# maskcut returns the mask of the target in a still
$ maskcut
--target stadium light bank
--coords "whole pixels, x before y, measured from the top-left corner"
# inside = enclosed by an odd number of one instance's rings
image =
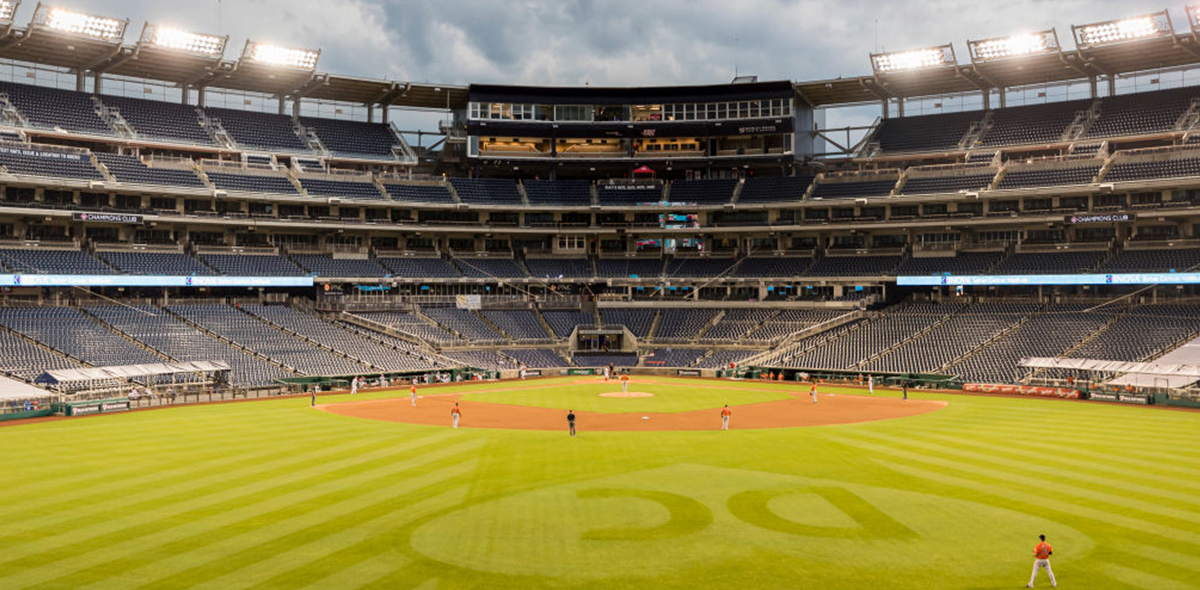
[[[1165,10],[1160,12],[1122,19],[1083,25],[1072,26],[1077,46],[1086,47],[1114,44],[1154,37],[1174,35],[1169,13]],[[1194,18],[1193,11],[1190,6],[1188,10],[1189,18]]]
[[[247,40],[241,59],[264,65],[282,67],[292,69],[310,71],[315,70],[320,54],[319,50],[292,48]]]
[[[224,53],[228,37],[223,37],[199,33],[147,23],[144,27],[139,41],[140,45],[148,46],[210,57],[219,57]]]
[[[38,4],[32,24],[47,29],[112,43],[119,43],[123,38],[129,21],[84,13],[66,9]]]

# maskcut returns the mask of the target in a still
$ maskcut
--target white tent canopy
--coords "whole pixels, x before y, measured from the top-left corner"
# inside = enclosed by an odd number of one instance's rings
[[[181,362],[135,365],[67,369],[48,371],[37,377],[34,383],[53,385],[76,382],[112,379],[128,380],[140,377],[179,374],[187,374],[230,371],[229,365],[221,361],[194,361],[192,362]]]
[[[1200,380],[1200,366],[1185,364],[1134,362],[1105,360],[1043,357],[1023,358],[1018,364],[1022,367],[1031,368],[1063,369],[1117,374],[1121,376],[1108,382],[1114,385],[1131,385],[1147,387],[1158,387],[1181,388]]]

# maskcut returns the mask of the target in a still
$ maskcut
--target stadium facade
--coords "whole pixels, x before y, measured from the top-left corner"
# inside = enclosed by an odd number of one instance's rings
[[[558,370],[615,364],[692,371],[754,365],[783,371],[955,376],[960,382],[1058,384],[1083,376],[1100,382],[1119,376],[1112,371],[1017,366],[1024,357],[1070,357],[1144,363],[1176,352],[1200,333],[1200,315],[1192,305],[1200,273],[1200,86],[1119,93],[1122,77],[1180,77],[1200,66],[1195,12],[1179,33],[1167,13],[1073,27],[1074,47],[1065,48],[1055,32],[968,43],[970,63],[959,63],[953,45],[871,56],[873,74],[825,81],[737,81],[721,85],[623,88],[444,85],[360,79],[318,72],[319,52],[247,43],[238,60],[225,59],[227,39],[146,25],[136,44],[125,43],[127,22],[40,6],[28,26],[17,26],[9,2],[0,56],[17,76],[0,84],[0,258],[2,372],[30,382],[56,370],[194,361],[226,362],[235,387],[277,387],[282,379],[529,367]],[[878,104],[882,117],[852,143],[823,128],[825,108]],[[433,146],[412,145],[392,117],[402,109],[436,109],[448,113]],[[1083,85],[1086,97],[1016,106],[1005,100],[1015,90]],[[910,105],[942,96],[977,96],[981,109],[933,115],[907,115]],[[178,101],[129,97],[128,87],[169,90]],[[78,389],[103,389],[113,383],[81,380]]]

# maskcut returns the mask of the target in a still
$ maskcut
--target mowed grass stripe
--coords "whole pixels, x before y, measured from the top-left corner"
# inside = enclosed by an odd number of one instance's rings
[[[117,501],[137,493],[186,481],[192,486],[203,485],[195,478],[196,474],[213,473],[212,477],[219,478],[221,473],[235,475],[242,470],[296,456],[297,450],[275,446],[251,450],[224,444],[208,444],[212,452],[206,457],[187,455],[186,460],[176,457],[163,461],[172,464],[168,467],[150,466],[121,457],[120,461],[126,468],[109,472],[100,476],[71,481],[44,481],[40,487],[13,496],[14,501],[5,505],[15,514],[8,522],[21,522],[22,516],[33,515],[28,510],[38,507],[84,500],[90,498],[113,498]],[[331,433],[322,437],[306,439],[305,445],[318,448],[341,441],[344,446],[358,442],[345,443],[345,435]],[[57,468],[65,472],[73,471],[73,462],[65,461]],[[225,469],[231,466],[238,466],[243,469]]]
[[[1132,542],[1122,538],[1118,538],[1106,543],[1106,547],[1111,551],[1137,559],[1145,559],[1187,570],[1194,576],[1200,575],[1200,557],[1196,554],[1186,554],[1164,547]],[[1200,580],[1200,576],[1195,579]]]
[[[51,586],[74,587],[80,583],[70,576],[90,569],[81,579],[95,579],[88,577],[107,570],[115,563],[132,569],[142,564],[160,571],[169,570],[173,555],[184,555],[200,546],[222,543],[234,536],[240,525],[255,531],[263,521],[272,523],[268,530],[278,531],[286,513],[301,514],[323,508],[320,498],[341,493],[353,498],[355,485],[364,485],[425,467],[435,473],[438,466],[430,464],[476,448],[476,443],[464,442],[396,462],[388,457],[371,457],[357,470],[353,464],[322,472],[325,478],[310,478],[309,485],[289,489],[285,486],[254,497],[245,497],[222,503],[217,510],[165,520],[157,519],[140,527],[135,534],[125,534],[101,544],[75,548],[65,555],[53,554],[32,559],[36,566],[0,581],[5,588],[24,588],[52,582]]]
[[[320,416],[315,415],[294,424],[276,424],[274,420],[266,421],[260,416],[235,427],[204,430],[202,438],[194,435],[195,424],[187,423],[174,426],[161,436],[145,431],[143,423],[130,428],[137,428],[137,434],[122,441],[93,434],[85,435],[74,433],[60,435],[70,441],[69,450],[56,452],[42,448],[38,455],[30,454],[28,461],[34,465],[27,468],[10,461],[9,468],[21,470],[30,486],[53,485],[56,480],[64,483],[85,481],[99,472],[107,478],[114,474],[112,462],[141,467],[146,460],[164,461],[181,456],[200,459],[222,453],[227,453],[226,444],[236,444],[242,451],[259,446],[277,446],[278,440],[293,438],[298,431],[315,430],[314,438],[336,436],[336,432],[321,427]],[[19,483],[14,493],[28,493],[30,488]],[[59,458],[53,462],[41,459],[42,453]],[[36,442],[21,443],[25,445],[40,445],[42,437],[38,437]],[[180,438],[180,432],[186,433],[186,438]],[[67,464],[73,469],[63,469]]]
[[[424,500],[448,506],[458,503],[465,494],[462,476],[474,468],[474,459],[468,459],[457,463],[424,465],[368,482],[366,488],[348,488],[305,503],[283,507],[270,513],[281,517],[269,527],[250,527],[228,526],[208,531],[193,539],[181,539],[170,544],[165,555],[149,555],[129,568],[126,575],[136,582],[128,587],[150,589],[180,587],[193,588],[201,582],[279,555],[281,547],[292,548],[310,541],[319,551],[332,552],[346,545],[325,546],[339,541],[330,537],[359,521],[374,523]],[[92,572],[80,572],[75,578],[86,579],[89,575],[104,576],[104,569],[98,568]],[[87,588],[99,590],[109,585],[107,580],[100,578]],[[357,495],[358,489],[366,489],[366,496]]]
[[[1155,475],[1178,481],[1195,482],[1200,475],[1200,469],[1189,468],[1184,464],[1170,462],[1178,460],[1172,451],[1161,449],[1156,453],[1138,453],[1143,459],[1120,455],[1110,450],[1096,450],[1102,448],[1093,441],[1088,441],[1089,448],[1080,447],[1077,442],[1088,439],[1061,440],[1057,437],[1049,437],[1043,432],[1032,430],[1027,433],[1006,432],[1002,434],[987,431],[982,428],[940,427],[936,428],[925,428],[905,434],[929,437],[937,437],[956,445],[968,444],[993,448],[1024,448],[1013,446],[1013,440],[1041,440],[1049,446],[1051,456],[1069,458],[1076,457],[1078,461],[1096,464],[1118,464],[1137,471],[1143,475]]]
[[[1044,469],[1057,468],[1094,477],[1104,477],[1119,474],[1122,480],[1141,489],[1141,493],[1172,495],[1174,490],[1195,490],[1200,493],[1200,483],[1189,477],[1173,477],[1152,473],[1129,465],[1125,462],[1109,460],[1104,457],[1075,458],[1080,454],[1071,452],[1070,448],[1065,446],[1055,446],[1036,454],[1037,465]],[[1027,465],[1031,457],[1028,449],[1015,448],[1000,441],[982,441],[977,437],[968,437],[964,432],[956,436],[923,432],[922,438],[942,442],[941,448],[969,449],[991,456],[1002,457],[1009,461],[1019,461]],[[1200,496],[1193,494],[1174,494],[1184,502],[1200,506]],[[1156,483],[1167,487],[1149,487]]]
[[[1166,578],[1162,576],[1125,566],[1109,563],[1100,566],[1100,571],[1121,583],[1133,587],[1151,590],[1195,590],[1197,586],[1194,580],[1187,582]]]
[[[87,504],[90,510],[84,515],[50,506],[47,510],[39,511],[35,517],[13,522],[8,528],[10,536],[25,543],[41,538],[61,534],[64,529],[77,535],[99,522],[118,519],[127,514],[158,509],[182,495],[195,498],[201,498],[236,490],[237,486],[256,483],[265,478],[292,473],[298,467],[309,467],[315,462],[353,459],[376,447],[376,443],[353,440],[329,447],[318,447],[303,453],[293,450],[277,453],[271,461],[245,462],[238,468],[230,470],[185,472],[171,479],[172,486],[143,487],[124,493],[111,492],[102,499]],[[441,433],[409,441],[411,453],[441,443],[448,435]],[[8,538],[0,537],[0,544]]]
[[[329,574],[306,585],[301,586],[305,579],[296,580],[294,584],[265,583],[263,587],[290,587],[302,590],[349,590],[366,586],[399,570],[411,563],[408,558],[397,552],[379,554],[367,554],[365,559],[345,563],[345,565],[328,569]]]
[[[0,555],[0,568],[18,566],[24,560],[38,561],[64,558],[63,553],[69,554],[114,541],[121,541],[136,533],[137,529],[162,520],[179,520],[201,517],[210,512],[219,512],[253,501],[270,501],[269,494],[290,492],[294,486],[310,482],[319,482],[330,474],[379,458],[414,453],[410,448],[391,448],[368,450],[377,445],[370,441],[355,441],[328,453],[318,449],[306,454],[300,453],[291,461],[253,466],[240,478],[222,483],[218,474],[214,474],[211,489],[191,489],[193,495],[181,501],[158,500],[121,508],[114,508],[110,517],[99,521],[99,514],[75,514],[81,526],[70,528],[60,525],[48,528],[44,536],[25,540],[13,550]]]
[[[353,511],[334,510],[333,518],[328,517],[309,528],[279,539],[280,543],[291,548],[281,552],[272,552],[265,558],[222,561],[215,567],[206,567],[193,579],[206,581],[196,585],[197,590],[236,590],[273,585],[266,582],[308,563],[314,558],[323,557],[341,548],[362,542],[383,523],[394,529],[428,515],[462,503],[469,491],[461,477],[446,482],[457,486],[444,490],[429,489],[397,499],[395,489],[384,489],[362,496],[357,503],[349,506]],[[265,553],[267,542],[260,542],[248,555]],[[463,476],[475,467],[474,463],[458,471]],[[245,563],[241,568],[230,569],[239,562]],[[390,539],[371,538],[376,543]],[[224,571],[223,575],[212,577],[212,574]]]
[[[1117,475],[1135,477],[1133,473],[1115,469],[1109,469],[1110,476],[1097,476],[1070,469],[1056,468],[1043,464],[1040,456],[1019,460],[1002,457],[999,453],[966,450],[964,445],[954,446],[922,441],[918,438],[893,436],[870,432],[857,432],[857,436],[895,445],[902,444],[908,448],[918,448],[945,458],[956,458],[970,465],[987,465],[994,470],[1002,469],[1035,485],[1046,485],[1052,481],[1058,485],[1068,485],[1074,490],[1098,495],[1092,498],[1108,502],[1121,499],[1136,498],[1142,501],[1142,505],[1162,506],[1158,514],[1200,524],[1200,512],[1187,507],[1200,508],[1200,498],[1190,494],[1136,484],[1113,476]],[[1118,490],[1123,494],[1119,497],[1113,496]],[[1172,500],[1162,504],[1163,499]]]
[[[939,471],[914,465],[928,464],[918,460],[887,460],[875,458],[880,465],[901,474],[926,481],[945,492],[957,490],[961,492],[954,497],[970,497],[980,502],[1017,509],[1026,513],[1044,516],[1081,530],[1087,527],[1115,527],[1130,538],[1140,538],[1144,535],[1170,544],[1183,543],[1200,548],[1200,535],[1190,530],[1181,530],[1126,515],[1124,510],[1113,512],[1078,503],[1055,499],[1059,497],[1028,490],[1023,486],[1013,489],[1010,482],[1003,477],[977,478],[967,478],[946,474],[941,466],[931,466]]]
[[[1198,517],[1195,513],[1132,501],[1125,497],[1071,485],[1058,481],[1024,475],[1017,469],[1002,469],[988,468],[968,461],[954,460],[911,451],[902,451],[883,445],[856,440],[842,439],[846,443],[876,453],[952,470],[956,473],[965,473],[1002,482],[1004,486],[1018,486],[1024,489],[1054,489],[1061,495],[1068,495],[1076,500],[1075,506],[1092,508],[1105,514],[1135,516],[1141,522],[1177,531],[1181,535],[1193,539],[1192,543],[1200,543],[1200,534],[1195,534]]]

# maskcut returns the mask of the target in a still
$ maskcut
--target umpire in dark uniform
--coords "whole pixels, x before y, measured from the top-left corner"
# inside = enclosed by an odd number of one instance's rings
[[[569,410],[567,418],[569,429],[569,435],[574,437],[576,433],[575,423],[576,417],[573,410]]]

